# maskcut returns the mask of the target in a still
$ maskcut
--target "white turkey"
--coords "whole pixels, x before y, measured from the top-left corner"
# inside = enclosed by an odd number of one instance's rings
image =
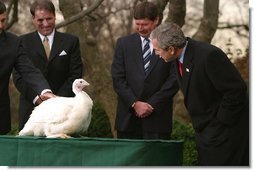
[[[89,85],[89,83],[82,79],[77,79],[73,82],[72,89],[75,94],[75,97],[62,97],[58,96],[44,101],[32,111],[29,119],[26,123],[23,129],[19,132],[19,136],[45,136],[49,138],[67,138],[74,134],[85,132],[88,128],[91,122],[93,102],[87,93],[83,91],[83,88]]]

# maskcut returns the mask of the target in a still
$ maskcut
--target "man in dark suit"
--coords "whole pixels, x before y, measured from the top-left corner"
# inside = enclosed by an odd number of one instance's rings
[[[171,67],[171,63],[166,63],[154,54],[149,38],[151,31],[156,27],[159,22],[157,7],[152,3],[148,2],[144,2],[137,5],[134,10],[134,20],[137,33],[117,39],[116,48],[111,70],[112,70],[113,86],[118,96],[117,112],[116,117],[115,126],[118,138],[141,139],[170,139],[170,136],[172,128],[172,105],[174,96],[178,90],[177,82],[175,76],[171,74],[173,67]],[[144,58],[148,57],[149,55],[148,68],[145,64]],[[145,45],[144,41],[148,42],[149,46]]]
[[[11,129],[10,101],[9,92],[9,81],[11,73],[13,68],[15,68],[22,78],[27,81],[27,82],[34,90],[37,95],[43,94],[44,97],[40,96],[43,100],[55,96],[51,92],[50,88],[47,82],[39,70],[35,68],[31,61],[27,57],[22,46],[19,38],[15,35],[4,30],[4,24],[6,17],[6,8],[3,2],[0,1],[0,60],[0,81],[1,79],[0,86],[0,134],[7,134]]]
[[[72,84],[75,79],[82,77],[83,66],[80,53],[80,48],[79,41],[78,37],[65,33],[61,33],[55,30],[55,8],[53,4],[50,0],[37,0],[30,6],[30,11],[32,15],[32,20],[35,27],[36,31],[21,36],[22,43],[31,60],[38,69],[40,69],[43,74],[47,80],[54,94],[61,96],[70,97],[75,95],[72,91]],[[20,77],[20,74],[14,71],[13,74],[13,79],[17,89],[21,92],[19,108],[19,129],[23,128],[31,113],[35,105],[40,103],[40,100],[35,92],[31,90],[30,86]],[[49,49],[45,49],[43,44],[46,37],[48,40],[48,45],[47,45]]]
[[[185,105],[192,119],[192,123],[195,130],[199,164],[207,166],[234,166],[249,165],[249,115],[247,87],[240,74],[222,50],[210,44],[193,40],[185,37],[179,26],[173,23],[165,23],[155,29],[152,33],[152,43],[156,52],[167,62],[174,60],[177,78],[180,88],[183,92]]]

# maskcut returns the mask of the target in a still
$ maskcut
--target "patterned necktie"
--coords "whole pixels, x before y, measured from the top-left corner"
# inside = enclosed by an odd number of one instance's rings
[[[45,36],[43,41],[43,45],[46,53],[47,58],[49,58],[50,52],[50,48],[47,36]]]
[[[150,62],[151,57],[151,53],[150,44],[149,46],[150,40],[147,38],[146,37],[143,41],[144,46],[143,50],[143,54],[144,68],[145,72],[149,71],[148,70],[148,69]]]

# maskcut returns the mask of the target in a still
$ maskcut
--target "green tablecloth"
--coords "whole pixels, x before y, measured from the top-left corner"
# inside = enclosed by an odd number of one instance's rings
[[[52,139],[41,137],[24,137],[4,136],[0,136],[0,165],[5,166],[175,166],[182,165],[183,155],[183,141],[176,141],[154,140],[150,141],[146,140],[128,140],[104,138],[81,138],[59,139],[56,138]]]

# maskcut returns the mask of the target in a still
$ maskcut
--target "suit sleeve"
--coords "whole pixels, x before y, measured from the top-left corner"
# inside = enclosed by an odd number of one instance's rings
[[[81,57],[80,49],[80,45],[79,40],[78,38],[74,37],[71,50],[69,53],[71,55],[70,58],[70,64],[68,77],[63,85],[59,88],[58,92],[56,92],[57,95],[62,96],[70,96],[70,94],[74,95],[72,91],[72,85],[74,80],[82,77],[83,71],[83,65]]]
[[[160,105],[160,104],[165,102],[166,101],[173,100],[173,98],[179,89],[179,88],[176,77],[175,68],[173,65],[173,61],[172,63],[171,61],[170,72],[166,80],[161,87],[159,91],[158,91],[154,94],[148,99],[148,103],[151,104],[156,110],[156,106]]]
[[[111,72],[113,81],[113,87],[119,98],[123,99],[126,104],[131,107],[131,106],[137,99],[134,94],[133,92],[128,85],[126,79],[126,74],[124,64],[125,63],[124,58],[124,51],[121,39],[118,39],[116,44],[116,48],[115,52],[114,57],[111,68]]]
[[[29,87],[31,86],[25,81],[22,78],[21,74],[19,74],[19,72],[14,68],[12,73],[13,79],[13,81],[15,85],[18,90],[22,95],[23,96],[31,102],[35,99],[34,98],[39,94],[33,89]]]
[[[218,92],[222,93],[223,97],[219,105],[217,115],[217,119],[225,124],[233,124],[237,119],[239,114],[241,114],[241,110],[243,110],[244,104],[246,99],[247,91],[247,87],[245,83],[240,74],[224,53],[220,50],[215,50],[208,56],[206,66],[206,72],[209,78]]]
[[[28,90],[24,91],[27,85],[32,88],[32,92],[29,92],[30,96],[31,95],[29,99],[32,101],[35,96],[35,94],[38,95],[40,95],[43,90],[46,89],[50,89],[48,83],[42,74],[39,69],[37,69],[29,59],[23,47],[22,48],[22,44],[19,45],[19,50],[17,56],[14,66],[14,70],[15,69],[13,72],[15,76],[14,77],[14,81],[15,85],[20,92],[21,93],[28,93]]]

